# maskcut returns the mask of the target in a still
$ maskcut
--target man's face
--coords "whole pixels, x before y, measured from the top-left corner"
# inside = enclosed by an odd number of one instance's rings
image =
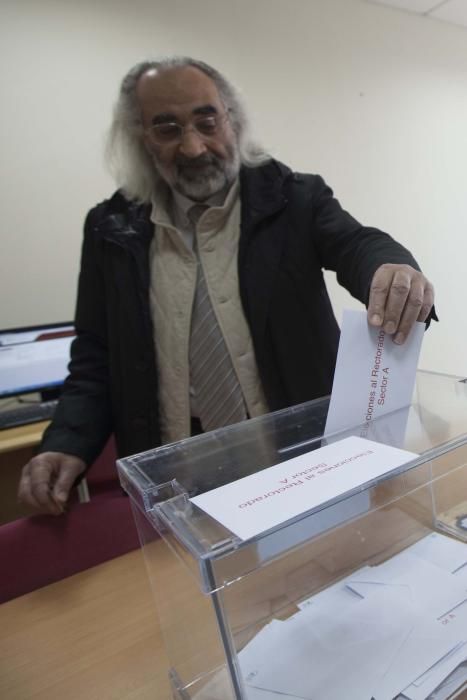
[[[162,71],[150,70],[141,77],[137,86],[137,97],[141,108],[142,120],[145,131],[145,144],[161,177],[172,187],[193,200],[203,201],[232,183],[239,171],[239,156],[236,138],[215,84],[209,77],[194,67],[182,67]],[[174,128],[167,125],[175,123],[185,128],[174,138],[169,137]],[[209,126],[210,121],[215,125],[210,134]],[[200,131],[195,126],[199,125]]]

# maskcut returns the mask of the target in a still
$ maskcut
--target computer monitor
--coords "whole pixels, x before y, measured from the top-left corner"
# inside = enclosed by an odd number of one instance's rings
[[[37,326],[0,330],[0,399],[35,392],[40,392],[42,400],[57,398],[68,372],[68,366],[70,354],[70,345],[76,333],[72,322],[64,322]]]

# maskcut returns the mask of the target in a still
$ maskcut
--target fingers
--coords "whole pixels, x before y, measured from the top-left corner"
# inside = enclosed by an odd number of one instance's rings
[[[23,469],[18,490],[18,499],[22,502],[41,512],[58,515],[62,513],[72,485],[77,476],[85,469],[85,463],[78,458],[61,453],[49,452],[34,457]]]
[[[368,319],[370,324],[376,326],[382,326],[385,322],[385,312],[387,300],[391,286],[393,276],[393,272],[390,265],[382,265],[376,271],[373,277],[370,290],[368,309]]]
[[[385,332],[394,336],[394,342],[401,344],[405,341],[415,321],[425,321],[429,314],[434,302],[434,292],[431,284],[422,273],[407,265],[386,264],[378,268],[372,280],[368,310],[368,318],[371,325],[382,326]]]
[[[414,279],[402,313],[394,339],[394,342],[401,344],[405,341],[412,327],[416,321],[425,321],[428,316],[433,305],[434,297],[432,285],[421,276]]]
[[[55,470],[54,462],[43,455],[39,455],[31,460],[24,468],[20,481],[18,495],[19,500],[24,503],[31,506],[37,510],[53,514],[59,514],[61,511],[59,507],[53,500],[51,496],[51,486],[54,480]]]
[[[86,468],[84,461],[76,457],[70,456],[67,455],[63,461],[53,488],[53,499],[62,509],[68,499],[70,491],[76,479]]]
[[[434,304],[434,289],[432,284],[428,280],[424,292],[424,296],[422,306],[417,321],[424,322],[426,321],[429,315]]]
[[[424,278],[419,273],[412,277],[410,267],[409,270],[396,270],[394,274],[387,302],[385,315],[384,330],[390,334],[394,334],[394,341],[399,344],[404,342],[412,326],[415,322],[420,312],[423,301]]]

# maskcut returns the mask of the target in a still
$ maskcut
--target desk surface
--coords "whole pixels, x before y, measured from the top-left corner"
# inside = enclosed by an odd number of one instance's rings
[[[42,421],[36,423],[0,430],[0,454],[27,447],[38,445],[42,437],[43,432],[48,425],[50,421]]]
[[[162,645],[153,601],[141,551],[137,550],[0,606],[0,697],[10,700],[104,700],[167,700],[171,698],[167,676],[167,661]]]
[[[141,550],[137,550],[0,606],[0,698],[8,700],[171,700],[167,675],[168,662],[163,647],[152,597]],[[284,593],[291,589],[296,601],[302,591],[309,591],[310,579],[318,586],[334,581],[340,570],[358,563],[352,553],[356,551],[364,564],[377,553],[389,552],[393,545],[397,551],[426,532],[432,523],[431,492],[417,489],[410,491],[408,482],[418,474],[411,475],[401,475],[404,480],[403,492],[410,494],[401,501],[411,515],[417,513],[417,518],[404,522],[404,510],[376,509],[373,516],[344,530],[339,529],[320,539],[310,558],[308,550],[297,550],[295,568],[281,573],[282,559],[275,566],[263,569],[261,584],[245,576],[245,584],[230,599],[231,609],[241,613],[244,619],[258,619],[256,608],[266,606],[266,615],[273,614],[276,605],[283,610]],[[441,509],[447,508],[454,494],[465,493],[465,470],[454,470],[451,478],[438,480],[436,496]],[[429,466],[438,475],[461,463],[460,455],[447,454]],[[392,490],[394,498],[399,496],[400,478],[382,485],[385,491],[384,503],[390,502]],[[163,555],[164,545],[161,539],[150,546],[162,547],[154,552],[164,572],[172,576]],[[209,628],[201,608],[193,623]],[[260,592],[257,597],[246,594],[249,584]],[[181,582],[177,581],[173,595],[179,596]],[[180,606],[180,614],[186,614],[186,608]],[[463,692],[459,697],[465,699],[467,694]]]

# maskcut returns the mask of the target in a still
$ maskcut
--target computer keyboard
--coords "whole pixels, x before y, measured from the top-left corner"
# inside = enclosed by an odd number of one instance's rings
[[[51,419],[53,415],[58,402],[57,400],[50,400],[48,401],[23,404],[10,409],[0,410],[0,430]]]

